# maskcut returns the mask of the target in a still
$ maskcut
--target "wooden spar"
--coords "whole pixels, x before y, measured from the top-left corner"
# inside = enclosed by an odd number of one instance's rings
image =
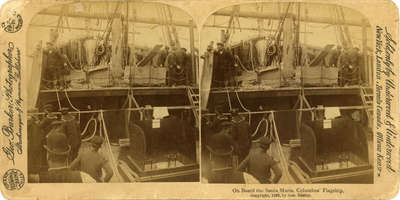
[[[197,83],[196,72],[195,60],[196,58],[194,52],[195,51],[194,46],[194,31],[193,26],[190,26],[189,30],[190,40],[191,59],[192,73],[192,83],[196,84]],[[189,24],[193,24],[193,20],[191,20],[190,19]]]
[[[249,11],[244,11],[242,10],[238,12],[236,16],[246,18],[262,18],[267,19],[280,20],[280,19],[285,16],[283,14],[271,13],[260,13]],[[306,22],[307,22],[329,24],[335,25],[336,24],[334,20],[332,20],[330,16],[325,17],[321,16],[315,17],[308,17],[308,19],[307,19],[303,16],[301,16],[299,21]],[[340,22],[338,23],[342,25],[355,26],[362,26],[363,24],[364,23],[358,20],[349,19],[345,21],[347,22]],[[232,11],[226,10],[220,10],[216,12],[211,15],[224,16],[230,16],[232,15]],[[289,13],[287,17],[289,18],[291,17],[295,17],[294,14]],[[370,26],[369,24],[366,26]]]
[[[344,32],[347,38],[346,40],[347,40],[349,46],[352,47],[353,47],[353,45],[351,35],[349,31],[349,29],[347,25],[345,23],[346,20],[345,20],[343,8],[339,6],[338,5],[338,9],[339,15],[342,21],[343,25]],[[363,23],[360,25],[363,26]]]
[[[262,29],[247,27],[240,27],[241,30],[260,31],[259,30],[267,32],[275,32],[276,30],[276,29],[260,28]],[[212,28],[219,28],[224,29],[228,28],[228,26],[220,25],[206,24],[204,25],[203,26],[203,27]],[[304,33],[312,34],[312,32],[303,32],[305,31],[299,33],[305,34]]]
[[[102,29],[90,28],[72,27],[67,27],[61,26],[58,28],[67,28],[73,30],[81,30],[90,31],[103,32],[106,30]],[[55,25],[46,25],[34,24],[30,24],[30,26],[36,27],[51,28],[52,28],[54,29],[58,27]],[[205,25],[202,27],[217,28],[223,28],[221,29],[227,28],[227,26],[219,25]],[[258,29],[256,28],[245,27],[241,27],[242,30],[258,31]],[[275,29],[271,29],[263,28],[262,31],[270,32],[274,32],[277,30]],[[129,34],[133,34],[137,35],[141,33],[139,32],[129,32]],[[305,34],[303,33],[312,34],[312,32],[308,32],[302,31],[300,33]],[[192,25],[193,28],[195,28],[195,25]],[[190,26],[191,25],[187,26],[190,27]]]
[[[66,17],[79,18],[83,18],[108,20],[109,18],[109,14],[105,13],[99,14],[100,13],[93,14],[87,13],[81,12],[83,13],[70,13],[68,12],[63,15]],[[137,16],[135,18],[131,17],[128,18],[128,21],[131,22],[141,23],[150,24],[154,24],[162,25],[166,24],[162,21],[158,19],[154,18],[145,18]],[[184,21],[172,21],[171,23],[176,26],[187,27],[191,26],[188,22]],[[43,15],[58,16],[61,14],[55,11],[45,11],[47,10],[40,12],[39,11],[38,15]],[[122,15],[117,13],[115,17],[121,17],[119,16]],[[192,26],[196,27],[195,26],[194,23]]]
[[[77,30],[90,31],[103,32],[106,30],[104,29],[89,28],[73,27],[69,27],[61,26],[58,28],[65,28],[65,29],[67,28],[73,30]],[[58,27],[56,26],[46,25],[34,24],[30,24],[30,26],[34,27],[38,27],[54,29]],[[140,32],[129,32],[129,34],[140,34]]]
[[[168,13],[169,21],[168,19],[169,23],[170,27],[171,25],[171,30],[174,37],[174,40],[176,44],[176,48],[177,46],[179,50],[181,47],[177,31],[175,25],[173,23],[173,18],[172,13],[170,7],[167,6],[166,9]]]

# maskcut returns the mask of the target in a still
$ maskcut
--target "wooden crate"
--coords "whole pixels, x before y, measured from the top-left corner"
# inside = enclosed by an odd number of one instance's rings
[[[258,80],[260,83],[260,85],[265,86],[276,88],[276,87],[280,87],[281,83],[281,72],[278,70],[272,70],[274,71],[269,71],[263,72],[258,74]]]
[[[165,85],[166,83],[166,68],[160,67],[151,67],[150,80],[150,85]]]
[[[91,86],[96,87],[108,87],[112,86],[112,81],[111,79],[109,70],[107,66],[102,66],[104,67],[99,67],[92,69],[88,71],[89,82]]]
[[[242,83],[241,86],[247,87],[245,86],[250,86],[255,85],[253,84],[257,82],[257,73],[252,71],[248,71],[250,72],[241,72],[243,73],[239,76],[236,76],[235,78],[237,82],[241,82]]]
[[[131,83],[135,85],[147,86],[158,85],[165,85],[166,83],[166,68],[156,67],[151,66],[149,65],[145,65],[147,66],[139,67],[132,67],[133,70]]]
[[[327,86],[331,86],[339,84],[338,83],[338,68],[334,67],[324,67],[322,73],[322,84]]]
[[[80,89],[85,87],[86,85],[86,73],[84,71],[78,70],[73,70],[75,71],[71,71],[69,75],[67,76],[67,80],[71,81],[70,82],[70,87],[73,88]]]
[[[305,86],[320,86],[322,83],[322,68],[321,66],[309,67],[303,66],[303,82]]]
[[[303,75],[304,85],[307,86],[330,86],[337,85],[338,83],[338,68],[330,67],[326,67],[317,66],[313,67],[304,67],[303,70]]]

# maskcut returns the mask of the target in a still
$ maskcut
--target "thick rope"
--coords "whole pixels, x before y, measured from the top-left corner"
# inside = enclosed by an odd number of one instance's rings
[[[295,168],[298,173],[304,177],[306,181],[305,183],[311,183],[311,179],[310,176],[301,169],[296,162],[292,161],[289,161],[289,164]]]
[[[78,120],[80,123],[80,113],[81,111],[74,106],[70,100],[68,95],[67,90],[64,90],[66,98],[68,102],[73,109],[78,112]]]
[[[100,112],[100,116],[99,117],[101,121],[103,124],[104,135],[106,146],[109,152],[111,159],[111,165],[113,166],[113,170],[114,174],[118,177],[119,181],[123,181],[123,180],[118,171],[116,161],[113,154],[108,136],[107,128],[106,127],[104,117],[102,109]]]
[[[235,93],[239,103],[244,110],[248,112],[249,120],[248,118],[249,124],[251,124],[251,111],[245,107],[244,106],[241,101],[239,97],[238,93],[235,89]]]
[[[239,65],[242,69],[244,71],[248,72],[252,72],[252,71],[247,69],[242,63],[239,57],[240,56],[234,55],[234,57],[237,61]],[[253,69],[254,71],[254,66]]]
[[[58,89],[56,89],[57,103],[58,101],[59,110],[61,110],[61,104],[58,92]]]
[[[255,131],[251,136],[252,137],[254,137],[257,133],[262,122],[265,121],[266,123],[266,119],[261,119],[258,124]]]
[[[228,89],[226,90],[228,101],[228,102],[230,110],[232,110],[232,107],[229,93]]]
[[[294,181],[290,175],[288,168],[289,165],[288,165],[286,157],[284,153],[280,142],[279,135],[278,135],[275,121],[274,112],[271,113],[272,117],[272,122],[274,130],[276,142],[278,146],[278,151],[280,155],[281,158],[283,158],[282,160],[283,168],[284,171],[287,175],[291,182],[295,182]]]

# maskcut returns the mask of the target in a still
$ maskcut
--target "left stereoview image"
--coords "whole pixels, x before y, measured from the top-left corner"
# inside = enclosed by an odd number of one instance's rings
[[[199,182],[198,85],[197,33],[197,29],[191,17],[183,10],[164,4],[126,1],[101,2],[97,1],[66,4],[45,8],[36,14],[30,22],[27,37],[28,70],[27,75],[29,80],[27,85],[28,99],[28,182],[35,183],[148,182]]]

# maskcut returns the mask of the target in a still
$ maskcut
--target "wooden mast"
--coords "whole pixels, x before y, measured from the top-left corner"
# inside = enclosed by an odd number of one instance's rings
[[[195,51],[194,46],[194,27],[192,26],[191,25],[189,29],[190,39],[190,45],[191,57],[192,79],[193,83],[196,84],[197,82],[196,73],[197,75],[196,70],[195,60],[196,58],[194,52]],[[190,24],[192,25],[193,24],[193,20],[190,20],[189,23]]]

